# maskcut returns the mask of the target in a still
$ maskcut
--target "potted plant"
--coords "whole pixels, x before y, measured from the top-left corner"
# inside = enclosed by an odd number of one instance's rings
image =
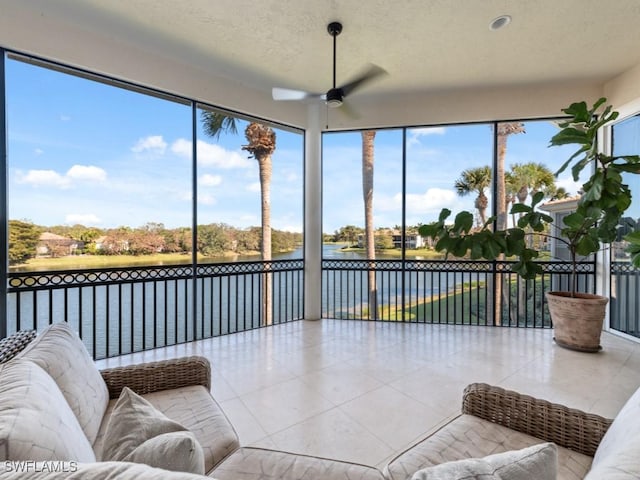
[[[616,239],[618,226],[623,215],[631,204],[631,191],[623,179],[623,173],[640,173],[640,155],[610,156],[599,151],[597,138],[600,128],[619,117],[610,106],[605,106],[606,98],[600,98],[590,109],[585,102],[574,103],[562,111],[570,117],[559,124],[560,131],[551,138],[550,146],[574,144],[579,147],[558,170],[556,176],[570,167],[574,180],[578,180],[581,172],[586,168],[591,168],[591,176],[583,185],[583,193],[574,212],[565,217],[562,225],[554,225],[552,217],[536,209],[543,197],[542,191],[533,195],[530,205],[515,203],[510,212],[521,215],[515,227],[499,230],[493,228],[495,218],[491,218],[479,229],[473,230],[473,213],[466,211],[457,214],[452,224],[446,222],[452,212],[446,208],[441,211],[438,221],[421,227],[419,233],[434,240],[436,250],[459,257],[468,256],[472,259],[495,260],[502,255],[517,258],[511,270],[525,279],[534,279],[543,269],[536,261],[540,253],[528,245],[527,236],[534,235],[552,237],[566,245],[569,251],[572,270],[569,292],[547,292],[546,297],[554,327],[555,340],[559,345],[576,350],[594,352],[600,350],[600,335],[608,298],[577,291],[577,256],[587,256],[597,252],[603,244],[611,243]],[[640,231],[626,236],[634,264],[640,264]]]

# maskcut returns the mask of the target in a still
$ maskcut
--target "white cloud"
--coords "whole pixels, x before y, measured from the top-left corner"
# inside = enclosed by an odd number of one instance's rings
[[[443,135],[447,132],[445,127],[424,127],[422,128],[409,129],[408,132],[409,137],[407,141],[408,145],[409,146],[421,143],[420,142],[420,137],[432,135]]]
[[[258,194],[261,190],[260,186],[260,182],[254,182],[250,184],[249,183],[246,187],[246,190],[250,192],[258,192]]]
[[[67,115],[61,114],[59,118],[60,118],[61,121],[66,122],[71,120],[71,117]]]
[[[37,148],[34,150],[34,154],[37,156],[39,156],[43,154],[45,152],[42,149],[38,148]]]
[[[439,213],[442,208],[446,208],[455,209],[455,204],[459,203],[456,193],[452,190],[436,188],[430,188],[425,193],[419,194],[407,194],[406,202],[407,208],[407,212],[413,214]],[[400,194],[396,194],[397,200],[400,201]]]
[[[294,182],[298,180],[298,177],[296,173],[289,173],[286,177],[286,181],[289,182]]]
[[[78,224],[85,225],[96,225],[101,223],[102,221],[97,215],[89,213],[90,214],[67,214],[65,217],[65,223],[72,225]]]
[[[167,148],[167,144],[161,135],[153,135],[138,139],[137,143],[130,149],[135,153],[139,153],[148,152],[156,154],[164,154]]]
[[[219,186],[222,182],[222,176],[219,175],[205,174],[201,176],[199,180],[199,184],[203,186]]]
[[[197,146],[198,162],[201,166],[214,167],[229,169],[234,168],[247,168],[253,165],[247,158],[236,151],[227,150],[216,144],[212,144],[198,139]],[[171,146],[171,151],[176,154],[186,158],[191,158],[192,154],[192,142],[185,139],[177,139]]]
[[[206,193],[198,192],[198,202],[199,204],[208,205],[215,205],[217,202],[216,198],[212,195],[208,193]]]
[[[25,183],[36,187],[45,186],[51,186],[61,188],[68,188],[70,184],[69,179],[52,170],[30,170],[25,174],[18,173],[18,183]]]
[[[102,182],[106,180],[107,174],[105,170],[99,167],[93,166],[78,165],[74,165],[67,171],[66,176],[68,179],[81,181],[92,182]]]
[[[63,175],[53,170],[29,170],[25,175],[21,172],[17,172],[17,182],[27,184],[37,187],[43,186],[62,188],[70,188],[74,183],[85,182],[89,183],[106,181],[107,175],[106,171],[99,167],[94,166],[74,165]]]
[[[563,178],[558,178],[555,183],[557,188],[561,187],[565,189],[567,193],[571,196],[576,196],[582,188],[583,182],[581,181],[574,181],[572,177],[568,176]]]

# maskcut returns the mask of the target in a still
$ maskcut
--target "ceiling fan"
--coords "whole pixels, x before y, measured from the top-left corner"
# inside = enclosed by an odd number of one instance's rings
[[[284,88],[273,88],[272,93],[273,99],[278,101],[282,100],[286,101],[293,100],[321,99],[325,101],[327,106],[335,108],[343,105],[344,98],[371,81],[376,78],[388,73],[382,68],[372,64],[362,73],[357,77],[344,85],[336,87],[336,38],[342,31],[342,24],[338,22],[331,22],[327,27],[328,32],[333,38],[333,87],[324,94],[316,93],[311,93],[299,90],[295,90]]]

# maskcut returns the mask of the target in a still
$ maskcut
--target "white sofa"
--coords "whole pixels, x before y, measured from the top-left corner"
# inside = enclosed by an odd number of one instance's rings
[[[105,455],[142,435],[147,435],[161,423],[168,424],[172,442],[179,436],[180,448],[152,445],[158,461],[170,467],[184,463],[186,457],[192,456],[196,464],[200,462],[199,472],[220,480],[265,479],[299,480],[306,479],[347,480],[385,480],[380,471],[372,467],[264,449],[240,447],[237,435],[224,413],[210,393],[210,365],[204,357],[191,357],[99,371],[76,333],[65,323],[57,323],[47,328],[21,352],[0,366],[0,455],[4,468],[0,468],[0,478],[107,478],[111,480],[123,478],[193,478],[182,472],[176,473],[129,462],[114,462]],[[121,423],[123,408],[129,408],[129,421],[145,409],[154,411],[163,418],[131,426]],[[123,401],[125,387],[138,399],[146,404],[127,405]],[[51,461],[73,461],[66,472],[50,471],[52,466],[63,468]],[[40,461],[27,472],[20,470],[23,461]],[[123,438],[112,439],[114,431]],[[157,455],[159,449],[165,456]],[[187,443],[187,450],[181,449]]]

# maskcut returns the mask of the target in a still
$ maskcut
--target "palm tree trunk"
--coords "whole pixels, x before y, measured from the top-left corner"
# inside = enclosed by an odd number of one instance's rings
[[[362,131],[362,157],[363,179],[363,192],[365,215],[365,231],[366,255],[369,260],[368,281],[368,295],[369,319],[376,320],[378,316],[376,276],[375,265],[375,254],[375,240],[373,220],[373,190],[374,168],[374,139],[377,132],[373,130]]]
[[[271,154],[256,157],[259,165],[259,174],[261,190],[261,215],[262,237],[261,248],[262,260],[266,262],[271,261],[272,257],[271,236],[271,229],[270,192],[270,186],[272,174],[272,163]],[[263,273],[263,325],[270,325],[273,323],[272,312],[272,273]],[[270,264],[265,266],[265,269],[270,269]]]
[[[497,230],[501,230],[506,229],[507,225],[506,192],[505,176],[506,136],[498,131],[497,144],[496,190],[496,226]],[[494,325],[502,325],[502,316],[503,290],[504,275],[496,273],[495,288]],[[500,261],[504,260],[504,255],[502,254],[496,259]],[[507,298],[507,306],[508,304],[508,296]]]

